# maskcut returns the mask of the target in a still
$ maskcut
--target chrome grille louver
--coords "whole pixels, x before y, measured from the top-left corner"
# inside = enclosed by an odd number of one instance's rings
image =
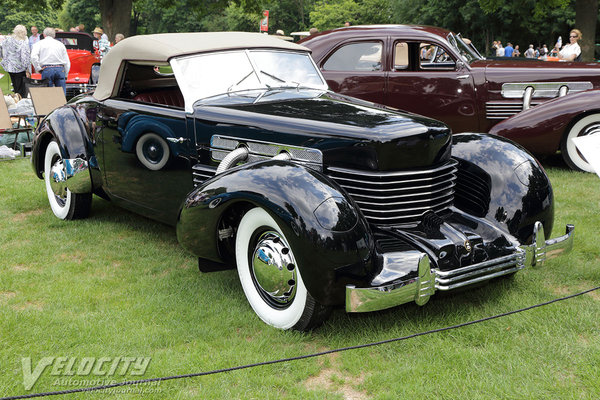
[[[192,168],[193,179],[194,187],[197,187],[205,181],[211,178],[215,175],[216,171],[215,167],[208,166],[200,164],[195,164]]]
[[[486,103],[486,115],[487,119],[498,120],[502,120],[510,117],[522,111],[523,111],[523,101],[491,101]],[[530,104],[531,107],[541,104],[541,101],[532,101]]]
[[[375,172],[334,167],[327,167],[327,174],[346,190],[360,208],[368,222],[379,225],[416,225],[424,213],[428,211],[440,212],[453,204],[457,165],[456,160],[451,160],[441,166],[433,168],[407,171],[383,172]]]

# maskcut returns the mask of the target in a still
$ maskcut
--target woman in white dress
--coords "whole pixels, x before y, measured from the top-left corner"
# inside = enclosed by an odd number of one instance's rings
[[[558,54],[559,59],[567,61],[574,61],[581,53],[581,48],[577,42],[582,38],[581,32],[577,29],[572,29],[569,35],[570,43],[564,46]]]

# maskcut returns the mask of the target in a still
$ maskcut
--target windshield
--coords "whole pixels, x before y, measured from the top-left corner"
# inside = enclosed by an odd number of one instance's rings
[[[279,89],[294,89],[305,88],[325,90],[327,86],[308,53],[270,50],[238,50],[181,57],[171,60],[172,67],[185,100],[186,110],[191,112],[191,106],[198,100],[219,95],[239,93],[245,91],[267,91]]]
[[[468,63],[478,60],[482,60],[483,58],[475,47],[469,39],[463,39],[460,34],[456,35],[450,33],[447,38],[449,42],[460,55],[463,60]]]

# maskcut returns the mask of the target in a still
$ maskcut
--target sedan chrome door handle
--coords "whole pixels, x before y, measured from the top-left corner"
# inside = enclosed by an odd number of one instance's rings
[[[165,139],[173,143],[183,143],[185,141],[190,140],[182,137],[176,138],[168,137]]]
[[[466,74],[468,75],[461,75],[457,76],[457,79],[466,79],[470,77],[470,75]]]

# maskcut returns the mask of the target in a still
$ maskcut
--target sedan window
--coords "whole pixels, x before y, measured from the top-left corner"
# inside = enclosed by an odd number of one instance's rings
[[[394,70],[403,70],[408,69],[409,65],[409,48],[407,42],[396,42],[394,49]]]
[[[433,44],[424,42],[419,45],[419,59],[420,69],[425,70],[433,69],[438,70],[451,70],[455,69],[455,62],[453,59],[443,47]]]
[[[345,45],[334,52],[323,65],[323,69],[327,71],[382,71],[382,42],[359,42]]]

